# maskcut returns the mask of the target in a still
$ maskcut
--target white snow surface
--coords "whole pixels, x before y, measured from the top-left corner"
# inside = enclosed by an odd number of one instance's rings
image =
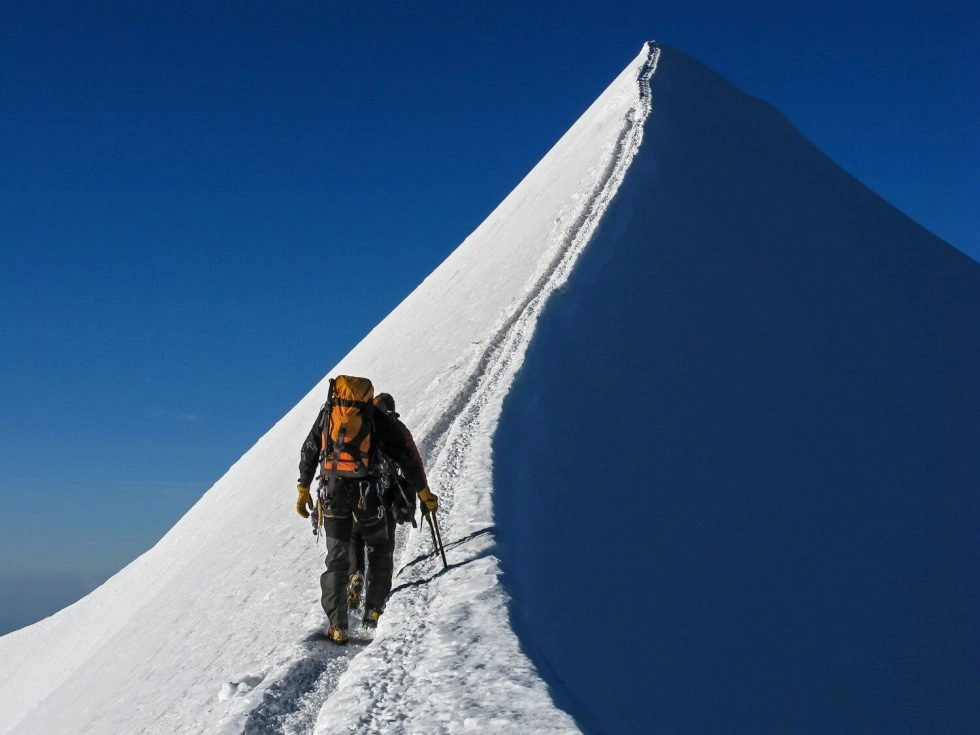
[[[0,638],[0,733],[99,733],[578,732],[574,720],[556,705],[511,628],[494,545],[494,521],[491,444],[503,400],[522,361],[544,302],[565,281],[639,148],[650,103],[649,83],[660,52],[648,44],[498,208],[402,303],[237,462],[157,545],[85,598],[48,619]],[[300,445],[325,398],[328,377],[343,373],[371,376],[377,389],[392,393],[423,454],[433,489],[441,498],[440,516],[450,567],[442,572],[426,528],[399,534],[393,595],[373,639],[355,629],[355,644],[340,650],[315,637],[326,626],[317,586],[325,551],[293,508]]]

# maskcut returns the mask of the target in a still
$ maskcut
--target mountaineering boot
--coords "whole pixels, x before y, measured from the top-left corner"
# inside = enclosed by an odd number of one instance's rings
[[[337,627],[331,624],[326,631],[327,638],[332,642],[339,645],[346,645],[349,640],[349,634],[347,628]]]
[[[363,587],[363,576],[360,572],[356,572],[349,577],[348,594],[347,601],[349,609],[359,609],[361,602],[361,594]]]
[[[372,608],[366,611],[362,621],[363,625],[370,628],[374,628],[376,627],[381,614],[383,613],[383,609]]]

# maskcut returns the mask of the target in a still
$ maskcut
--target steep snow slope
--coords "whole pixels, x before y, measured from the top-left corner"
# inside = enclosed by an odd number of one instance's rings
[[[980,299],[980,266],[903,216],[824,157],[769,106],[744,94],[688,57],[667,47],[658,64],[643,146],[568,285],[550,301],[504,408],[494,443],[494,481],[501,555],[514,604],[515,628],[562,703],[583,724],[605,732],[980,732]]]
[[[324,554],[292,509],[298,447],[326,393],[323,381],[261,439],[157,546],[78,604],[28,629],[0,638],[0,733],[508,732],[632,731],[976,731],[980,542],[975,532],[979,483],[980,267],[915,226],[820,155],[768,106],[749,98],[678,52],[646,48],[490,217],[331,373],[364,373],[395,395],[422,448],[437,492],[451,567],[441,572],[424,531],[405,533],[393,598],[372,643],[336,650],[311,636],[323,625],[316,582]],[[515,600],[510,610],[496,554]]]
[[[89,596],[51,618],[0,639],[0,731],[21,733],[122,732],[182,733],[358,730],[517,732],[575,729],[573,721],[556,707],[509,629],[493,546],[489,445],[501,402],[544,300],[566,277],[620,183],[638,146],[649,104],[648,83],[657,52],[647,46],[481,226],[331,373],[365,374],[396,397],[428,463],[433,487],[443,498],[443,531],[453,566],[441,575],[433,559],[419,555],[428,548],[426,537],[414,532],[401,540],[404,567],[373,644],[337,652],[308,637],[323,625],[316,582],[324,552],[292,509],[299,446],[326,393],[323,381],[244,455],[160,543]],[[305,352],[315,357],[317,334]]]

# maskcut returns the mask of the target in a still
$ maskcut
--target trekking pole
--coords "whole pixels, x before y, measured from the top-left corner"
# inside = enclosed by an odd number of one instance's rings
[[[433,513],[425,510],[424,515],[428,522],[430,529],[435,550],[439,552],[441,556],[444,565],[444,569],[448,567],[444,551],[441,542],[441,535],[437,531],[438,526]]]
[[[444,565],[444,569],[448,568],[448,564],[445,555],[444,546],[438,521],[434,514],[432,514],[432,520],[433,526],[438,543],[438,548]]]

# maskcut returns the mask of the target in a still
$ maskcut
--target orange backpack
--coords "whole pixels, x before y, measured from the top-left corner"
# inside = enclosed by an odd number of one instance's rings
[[[329,419],[324,428],[321,439],[323,474],[327,477],[362,477],[368,474],[371,458],[371,443],[373,427],[373,385],[369,379],[342,375],[331,380],[327,404]]]

